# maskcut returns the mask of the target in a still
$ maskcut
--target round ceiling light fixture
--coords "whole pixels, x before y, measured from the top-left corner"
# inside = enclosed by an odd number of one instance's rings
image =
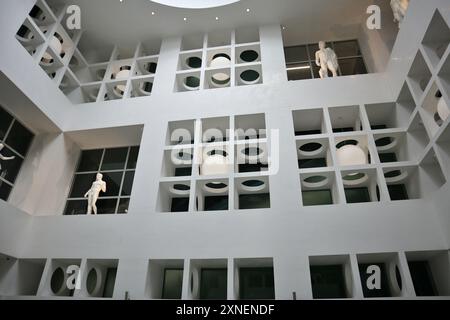
[[[165,5],[173,7],[189,9],[204,9],[218,7],[232,4],[241,1],[239,0],[151,0],[154,2]]]

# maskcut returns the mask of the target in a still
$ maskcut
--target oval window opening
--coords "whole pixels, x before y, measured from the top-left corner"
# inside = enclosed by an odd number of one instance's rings
[[[244,182],[241,184],[247,187],[254,188],[259,187],[264,185],[265,183],[264,181],[256,180],[249,180]]]
[[[157,67],[157,63],[153,62],[147,64],[147,68],[146,68],[148,72],[152,74],[156,73]]]
[[[314,184],[323,182],[323,181],[327,180],[327,177],[323,176],[313,176],[309,177],[303,180],[308,183],[312,183]]]
[[[87,282],[86,284],[88,293],[91,295],[93,294],[95,289],[96,289],[98,278],[97,272],[95,268],[93,268],[88,272]]]
[[[202,63],[202,59],[198,57],[191,57],[186,60],[186,64],[191,68],[196,69],[201,67]]]
[[[385,174],[386,179],[387,178],[394,178],[399,176],[403,173],[399,170],[395,170],[387,172]]]
[[[248,70],[243,72],[242,72],[240,76],[243,81],[248,82],[254,82],[258,80],[260,76],[260,74],[256,71],[252,70]]]
[[[60,291],[64,284],[65,276],[64,271],[62,268],[58,267],[53,273],[52,276],[50,286],[53,293],[56,294]]]
[[[247,51],[243,51],[240,55],[240,59],[245,62],[253,62],[257,60],[259,56],[258,52],[257,52],[254,50],[245,50]]]
[[[344,180],[347,181],[354,181],[362,179],[366,177],[366,174],[364,173],[356,173],[352,174],[349,174],[343,177]]]
[[[319,150],[321,147],[322,149],[322,144],[314,142],[313,143],[309,143],[304,145],[299,148],[300,151],[307,152],[313,152]]]
[[[375,143],[377,147],[382,147],[387,146],[393,142],[394,140],[393,138],[389,137],[385,137],[376,140]]]
[[[182,184],[175,184],[173,188],[178,191],[188,191],[190,190],[190,186]]]
[[[145,92],[150,93],[152,92],[153,84],[152,82],[146,82],[142,83],[142,90]]]
[[[198,77],[190,76],[186,78],[185,81],[186,86],[188,86],[190,88],[198,88],[200,85],[200,79]]]
[[[214,55],[212,60],[216,59],[217,58],[226,58],[227,60],[231,60],[230,56],[227,54],[223,53],[219,53],[215,55]]]
[[[358,141],[352,139],[350,140],[346,140],[341,142],[336,145],[336,148],[339,149],[347,145],[351,145],[356,146],[358,145]]]
[[[219,183],[211,182],[212,183],[208,183],[205,185],[209,188],[219,190],[219,189],[223,189],[227,187],[227,184],[223,183]]]

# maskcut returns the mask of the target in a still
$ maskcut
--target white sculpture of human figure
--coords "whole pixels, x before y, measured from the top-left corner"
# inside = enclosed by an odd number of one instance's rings
[[[106,182],[102,180],[103,176],[101,173],[98,173],[96,177],[96,181],[93,182],[91,187],[86,193],[83,197],[88,198],[88,208],[87,213],[88,215],[92,214],[93,211],[94,215],[98,214],[97,213],[97,210],[96,203],[98,199],[100,192],[106,192]]]
[[[3,156],[1,153],[0,155],[0,160],[5,161],[11,160],[15,159],[15,156],[10,156],[12,157]],[[0,152],[4,147],[4,146],[1,142],[0,145]],[[1,164],[0,162],[0,174],[1,172],[1,168],[2,170]]]
[[[333,77],[338,77],[337,71],[339,67],[337,56],[333,49],[326,47],[325,41],[319,41],[319,50],[315,53],[316,63],[317,66],[321,67],[319,74],[322,79],[328,77],[328,70],[332,71]]]
[[[390,5],[392,9],[394,17],[394,22],[398,23],[399,28],[405,17],[409,3],[409,0],[390,0]]]

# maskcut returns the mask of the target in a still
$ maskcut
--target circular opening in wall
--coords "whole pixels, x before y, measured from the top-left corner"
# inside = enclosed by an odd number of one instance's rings
[[[260,148],[256,147],[247,147],[249,148],[242,149],[241,152],[243,154],[246,156],[258,156],[262,154],[263,152],[264,151]]]
[[[97,270],[94,268],[92,268],[89,272],[87,278],[86,287],[89,294],[89,295],[93,295],[95,292],[97,286],[98,276]]]
[[[343,177],[343,180],[348,181],[355,181],[360,180],[366,178],[367,175],[364,173],[351,173],[353,174],[348,174]]]
[[[314,152],[320,150],[322,148],[322,144],[315,142],[311,142],[313,143],[309,143],[302,145],[299,149],[300,151],[309,153],[310,152]]]
[[[228,155],[228,153],[226,151],[222,150],[212,150],[208,152],[207,155],[210,156],[218,155],[223,157],[227,157]]]
[[[200,85],[200,80],[198,77],[192,76],[188,76],[187,78],[186,76],[184,83],[187,88],[191,90],[198,89]]]
[[[258,82],[260,75],[257,71],[253,70],[246,70],[240,74],[240,77],[243,82],[247,84],[252,84]]]
[[[212,59],[212,60],[216,60],[218,58],[224,58],[228,60],[231,60],[230,56],[228,54],[224,53],[217,53],[219,54],[215,54]]]
[[[254,50],[244,50],[240,55],[240,59],[245,62],[253,62],[257,60],[259,56],[258,52],[257,52]]]
[[[230,81],[230,76],[226,73],[220,72],[212,75],[211,79],[212,83],[216,86],[224,86],[228,85]]]
[[[255,188],[260,187],[265,185],[265,182],[260,180],[249,180],[242,182],[242,185],[246,187],[253,188]]]
[[[153,84],[154,83],[150,82],[146,81],[148,82],[142,82],[140,87],[143,92],[146,93],[150,93],[152,92]]]
[[[211,183],[207,183],[206,186],[207,187],[211,189],[218,190],[223,189],[228,187],[227,184],[226,184],[222,182],[209,182]]]
[[[189,57],[186,61],[187,66],[190,68],[194,69],[201,68],[202,63],[202,59],[198,57]]]
[[[65,275],[64,270],[60,267],[58,267],[53,273],[51,278],[50,287],[52,291],[54,294],[58,294],[62,289],[64,285]]]
[[[153,62],[151,62],[147,64],[146,65],[145,69],[148,70],[146,71],[152,74],[156,73],[157,67],[157,63]]]
[[[402,172],[399,170],[392,170],[394,171],[389,171],[384,174],[385,178],[393,178],[398,177],[402,175]]]
[[[442,126],[443,122],[443,121],[440,116],[438,112],[436,112],[435,114],[434,112],[434,117],[433,117],[435,122],[438,126]]]
[[[377,139],[375,142],[376,146],[379,147],[383,147],[387,146],[391,144],[395,141],[395,139],[391,137],[382,137],[384,138]]]
[[[193,155],[190,153],[182,151],[181,151],[177,153],[177,156],[176,154],[178,160],[185,161],[189,161],[193,159]]]
[[[349,139],[350,140],[346,140],[341,142],[336,145],[336,148],[339,149],[345,146],[350,145],[357,146],[359,142],[357,140]]]
[[[190,186],[188,185],[180,184],[176,184],[172,187],[176,190],[179,191],[188,191],[190,190]]]
[[[327,177],[323,176],[312,176],[310,177],[304,179],[304,180],[306,183],[315,184],[323,182],[328,179]]]

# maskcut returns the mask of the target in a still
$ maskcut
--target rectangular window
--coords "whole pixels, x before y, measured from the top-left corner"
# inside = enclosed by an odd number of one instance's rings
[[[200,299],[205,300],[227,300],[227,268],[223,269],[201,269]]]
[[[132,190],[139,148],[137,145],[132,147],[127,147],[106,149],[86,150],[82,152],[73,180],[71,189],[64,213],[66,215],[77,215],[86,214],[88,202],[84,195],[91,187],[96,178],[97,173],[103,173],[103,179],[106,183],[106,192],[101,192],[96,205],[99,214],[123,214],[127,213]]]
[[[306,206],[329,205],[333,204],[333,199],[331,190],[311,190],[309,191],[304,191],[302,192],[303,200],[303,205]]]
[[[319,49],[318,44],[314,43],[315,44],[310,44],[286,47],[284,49],[285,52],[286,68],[289,81],[302,80],[317,78],[320,78],[319,73],[320,67],[316,66],[315,54]],[[347,40],[345,41],[327,42],[326,45],[335,51],[338,58],[338,62],[340,67],[338,71],[338,76],[343,76],[361,74],[367,74],[368,72],[360,48],[358,40]]]
[[[266,299],[275,299],[274,280],[274,275],[273,268],[269,267],[270,268],[239,268],[239,277],[240,299],[243,300]]]
[[[428,261],[412,261],[408,262],[410,273],[412,278],[415,291],[417,296],[436,296],[437,292],[434,281],[432,273]]]
[[[34,134],[24,126],[16,119],[0,106],[0,144],[4,146],[0,151],[0,155],[6,158],[14,157],[12,159],[4,160],[0,160],[0,199],[6,201],[8,200],[28,151],[34,138]]]
[[[162,294],[162,299],[181,299],[182,295],[183,270],[184,269],[164,269],[164,276]]]
[[[345,281],[344,270],[342,265],[327,265],[323,266],[310,266],[312,287],[313,291],[313,295],[314,299],[330,299],[347,298]]]

